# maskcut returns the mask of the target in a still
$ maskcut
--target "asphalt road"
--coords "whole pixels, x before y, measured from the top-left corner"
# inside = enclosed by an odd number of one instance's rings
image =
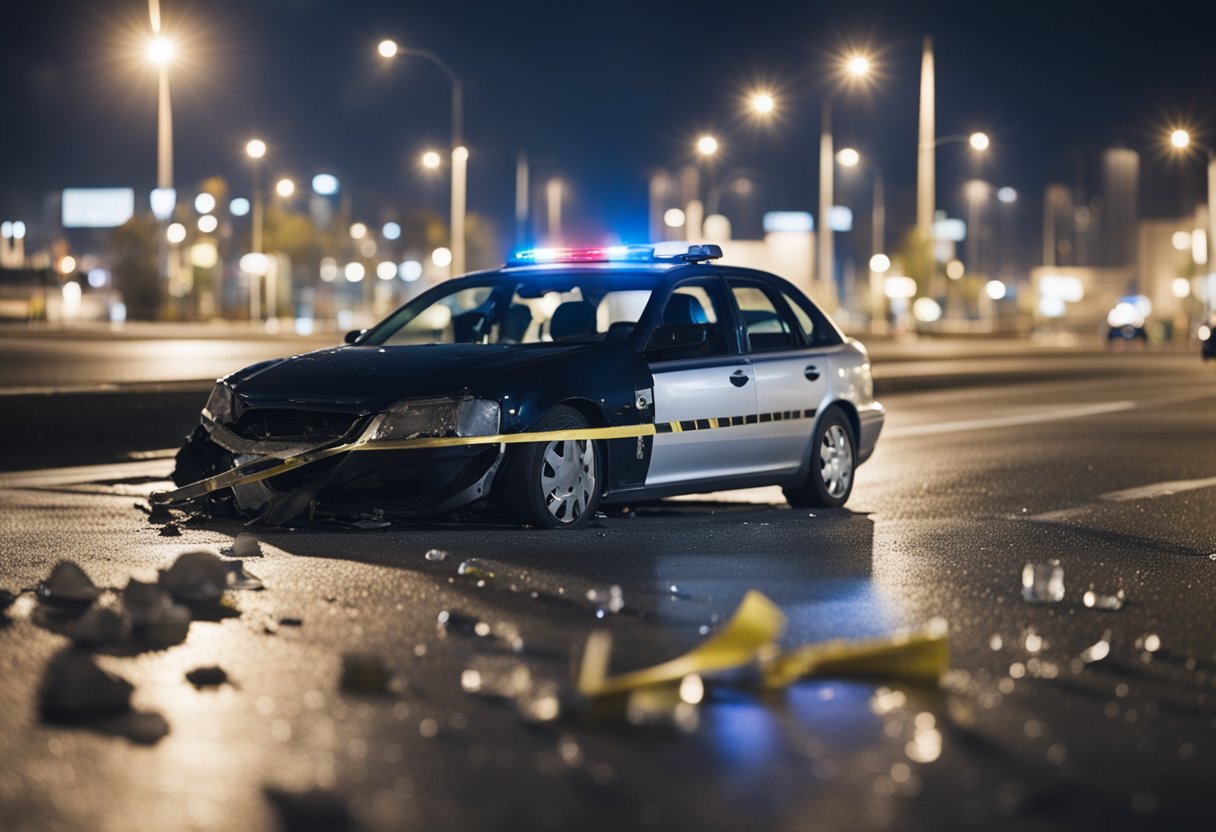
[[[340,529],[258,531],[266,554],[245,563],[267,588],[231,594],[240,615],[192,623],[186,643],[164,650],[100,657],[101,665],[133,683],[136,709],[161,714],[170,732],[151,746],[130,741],[123,725],[48,726],[38,718],[37,691],[48,660],[67,643],[27,594],[14,603],[0,637],[0,813],[5,829],[273,829],[282,816],[266,790],[323,791],[295,828],[315,828],[337,806],[369,829],[629,828],[908,829],[1206,828],[1210,785],[1216,772],[1216,649],[1210,593],[1216,574],[1216,443],[1211,420],[1216,378],[1193,354],[1067,357],[1083,366],[1054,381],[1049,356],[1026,355],[988,384],[888,393],[888,431],[859,475],[848,510],[792,511],[771,489],[669,501],[610,515],[584,531],[551,533],[460,523],[363,531]],[[952,670],[939,688],[886,679],[808,679],[783,692],[759,693],[745,683],[710,685],[693,727],[634,726],[618,712],[588,712],[567,700],[556,722],[525,721],[513,704],[462,690],[462,671],[477,668],[484,679],[516,662],[567,690],[588,633],[603,627],[614,636],[613,672],[646,666],[681,654],[721,628],[748,589],[758,589],[780,606],[790,621],[782,645],[878,635],[940,617],[949,622]],[[226,545],[240,529],[227,521],[183,525],[181,537],[164,537],[134,505],[169,469],[165,460],[0,474],[0,588],[33,587],[60,557],[76,559],[101,585],[121,587],[131,575],[149,580],[186,548]],[[397,677],[394,693],[380,697],[341,690],[342,655],[354,650],[382,657]],[[1028,604],[1020,593],[1024,565],[1059,560],[1066,594],[1059,603]],[[213,690],[196,690],[183,674],[206,664],[224,667],[232,682]],[[487,624],[490,635],[442,633],[435,623],[443,610]],[[624,608],[599,619],[587,592],[619,585]],[[1118,612],[1087,608],[1082,597],[1091,587],[1100,595],[1124,590],[1127,602]],[[1106,635],[1110,655],[1089,664],[1079,657]],[[457,574],[470,557],[495,576]],[[956,371],[983,374],[973,363],[954,358]],[[267,634],[268,621],[300,620]],[[432,547],[449,552],[443,561],[424,557]]]

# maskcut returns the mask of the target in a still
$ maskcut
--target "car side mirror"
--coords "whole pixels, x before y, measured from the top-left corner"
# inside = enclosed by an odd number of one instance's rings
[[[354,344],[367,330],[353,330],[346,333],[344,337],[344,342],[347,344]]]
[[[650,358],[670,358],[691,357],[702,353],[707,345],[708,337],[706,326],[699,324],[661,325],[653,331],[645,343],[644,354]]]

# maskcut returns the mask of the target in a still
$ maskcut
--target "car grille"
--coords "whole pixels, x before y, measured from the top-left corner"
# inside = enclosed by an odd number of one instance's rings
[[[228,429],[246,439],[257,441],[289,441],[322,442],[334,440],[345,436],[360,417],[356,414],[338,413],[333,412],[267,408],[246,410],[237,422]]]

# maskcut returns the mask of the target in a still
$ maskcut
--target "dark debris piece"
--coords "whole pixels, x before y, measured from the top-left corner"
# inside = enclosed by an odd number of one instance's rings
[[[269,785],[263,791],[278,814],[281,829],[285,832],[342,832],[359,829],[344,799],[328,790],[293,791]]]
[[[0,614],[4,613],[15,601],[17,597],[17,595],[6,589],[0,589]]]
[[[218,687],[228,682],[228,675],[223,669],[217,666],[197,667],[186,673],[186,679],[197,688],[212,687]]]
[[[67,719],[129,712],[133,686],[126,680],[108,673],[99,667],[88,653],[72,649],[65,649],[54,656],[47,665],[39,692],[39,703],[44,719]]]
[[[170,522],[162,526],[159,531],[160,536],[169,537],[180,537],[182,533],[180,528],[175,524]]]

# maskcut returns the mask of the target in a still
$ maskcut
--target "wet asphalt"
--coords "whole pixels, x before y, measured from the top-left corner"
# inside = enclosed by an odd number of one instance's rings
[[[245,561],[266,589],[231,593],[232,613],[193,622],[186,643],[163,650],[99,652],[99,664],[133,683],[135,710],[164,717],[169,733],[152,743],[133,738],[129,722],[45,724],[38,712],[38,688],[48,661],[68,643],[28,593],[13,603],[0,633],[0,824],[6,829],[198,829],[357,828],[927,829],[1200,828],[1210,813],[1206,790],[1216,772],[1216,638],[1210,593],[1216,584],[1216,430],[1216,373],[1192,355],[1090,356],[1090,369],[1056,381],[1029,366],[996,384],[889,393],[887,433],[859,475],[847,510],[790,510],[775,489],[712,495],[616,510],[584,530],[547,533],[467,520],[373,531],[333,528],[256,530],[265,554]],[[944,617],[950,630],[951,669],[939,687],[887,678],[814,678],[780,692],[758,692],[744,680],[709,686],[692,723],[633,725],[616,709],[589,710],[567,693],[588,633],[603,627],[613,634],[612,671],[635,669],[679,655],[720,629],[748,589],[763,591],[789,618],[782,645],[874,636]],[[190,547],[228,545],[241,528],[231,521],[176,522],[180,536],[168,537],[136,506],[171,466],[155,459],[62,474],[0,475],[0,588],[33,587],[62,557],[78,561],[100,585],[122,587],[131,575],[148,581]],[[519,666],[564,692],[560,717],[540,723],[523,717],[517,703],[467,692],[469,668],[486,679]],[[343,691],[342,656],[353,651],[380,657],[395,677],[388,694]],[[1029,604],[1021,594],[1023,566],[1055,559],[1064,573],[1063,600]],[[224,668],[230,682],[198,690],[184,674],[210,664]],[[588,593],[619,585],[624,608],[599,617]],[[1089,589],[1099,595],[1126,594],[1117,612],[1086,607]],[[456,624],[484,622],[489,635],[436,625],[445,610]],[[1081,653],[1105,639],[1110,655],[1087,665]]]

